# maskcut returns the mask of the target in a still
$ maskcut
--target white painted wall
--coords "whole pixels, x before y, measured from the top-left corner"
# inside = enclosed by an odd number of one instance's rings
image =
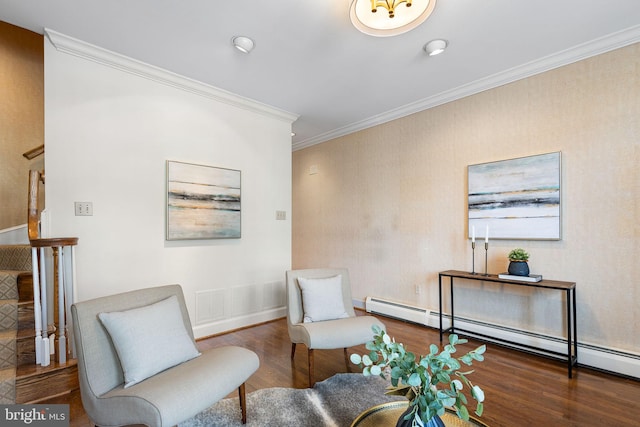
[[[78,236],[77,259],[77,301],[139,288],[174,283],[182,284],[196,335],[202,336],[281,316],[284,303],[284,274],[291,261],[291,126],[293,115],[207,87],[50,31],[45,39],[45,82],[46,204],[49,217],[50,237]],[[165,241],[166,160],[172,160],[242,170],[242,239]],[[93,217],[74,216],[74,201],[93,202]],[[275,210],[287,211],[287,221],[275,221]]]
[[[11,227],[6,229],[0,230],[0,245],[29,244],[27,229],[27,224]]]

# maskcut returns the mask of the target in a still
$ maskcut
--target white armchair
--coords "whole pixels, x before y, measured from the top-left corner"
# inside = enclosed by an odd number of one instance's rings
[[[317,349],[334,349],[343,348],[347,367],[349,370],[349,359],[346,348],[366,343],[373,339],[372,325],[376,325],[385,330],[385,325],[373,316],[356,316],[353,306],[348,269],[342,268],[323,268],[319,269],[290,270],[286,272],[288,332],[292,343],[291,358],[294,359],[297,343],[303,343],[308,348],[308,365],[309,387],[314,386],[314,363],[313,352]]]
[[[76,303],[72,307],[74,335],[78,358],[78,372],[82,402],[86,412],[93,423],[100,426],[116,426],[143,424],[152,427],[170,427],[194,416],[238,388],[242,423],[246,423],[245,381],[259,368],[259,358],[253,351],[235,346],[223,346],[199,352],[195,346],[191,325],[182,290],[178,284],[157,287],[137,290]],[[154,351],[146,345],[149,338],[167,343]],[[177,357],[187,360],[167,368],[158,365],[175,364]],[[151,332],[145,337],[142,332]]]

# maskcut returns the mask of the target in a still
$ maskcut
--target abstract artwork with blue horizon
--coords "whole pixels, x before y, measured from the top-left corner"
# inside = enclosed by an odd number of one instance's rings
[[[484,238],[488,233],[489,239],[512,239],[557,240],[561,239],[561,152],[550,153],[468,166],[468,232],[470,239],[475,231],[475,237]]]
[[[166,240],[203,239],[241,238],[241,172],[236,170],[171,161],[167,161],[167,225]]]

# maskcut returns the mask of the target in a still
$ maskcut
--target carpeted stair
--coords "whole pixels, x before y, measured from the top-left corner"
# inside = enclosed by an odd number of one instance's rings
[[[17,351],[16,338],[18,327],[18,302],[19,298],[18,283],[20,278],[31,271],[31,248],[26,245],[12,245],[8,246],[0,246],[0,404],[11,404],[16,402],[16,386]]]

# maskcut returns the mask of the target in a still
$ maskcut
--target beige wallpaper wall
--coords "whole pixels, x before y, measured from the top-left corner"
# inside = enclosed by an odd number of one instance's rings
[[[640,353],[640,281],[638,273],[640,243],[640,44],[636,44],[359,132],[298,151],[293,153],[292,267],[345,266],[351,271],[354,299],[376,296],[438,309],[438,272],[447,269],[471,270],[471,249],[466,227],[467,165],[558,151],[562,151],[562,239],[558,241],[530,241],[494,240],[490,242],[488,269],[491,274],[507,271],[506,255],[513,247],[523,247],[531,253],[530,270],[547,278],[577,282],[579,341]],[[560,296],[551,292],[468,283],[458,289],[456,314],[560,336],[564,303]],[[476,271],[484,271],[484,249],[476,251]]]
[[[30,162],[21,154],[44,143],[44,79],[43,36],[0,21],[0,207],[0,230],[27,223],[28,172],[32,164],[34,168],[43,169],[43,155]]]

